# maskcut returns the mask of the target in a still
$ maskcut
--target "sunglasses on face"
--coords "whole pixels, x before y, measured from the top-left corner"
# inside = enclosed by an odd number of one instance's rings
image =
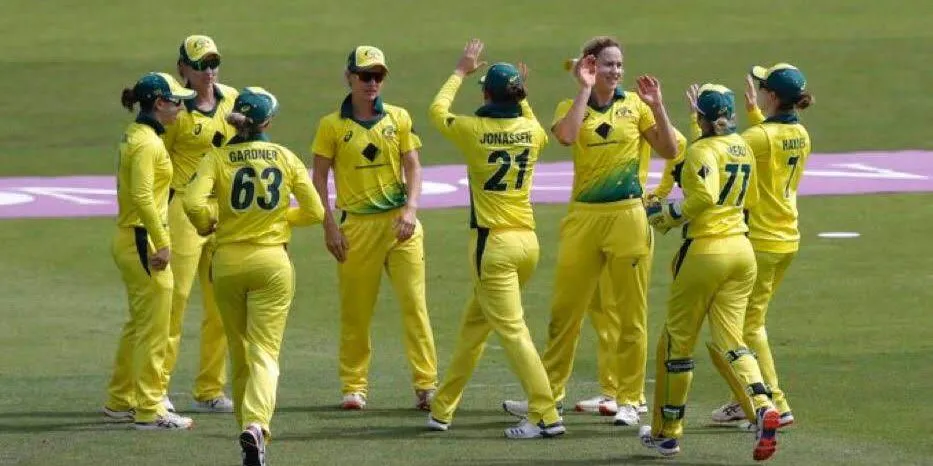
[[[175,106],[179,106],[183,103],[181,99],[173,98],[160,97],[161,99],[174,105]]]
[[[381,83],[384,79],[386,74],[379,72],[375,72],[364,71],[355,73],[360,81],[365,82],[376,81],[374,82]]]
[[[193,69],[197,71],[205,71],[208,69],[218,69],[221,63],[220,58],[216,57],[208,58],[196,61],[187,61],[188,65]]]

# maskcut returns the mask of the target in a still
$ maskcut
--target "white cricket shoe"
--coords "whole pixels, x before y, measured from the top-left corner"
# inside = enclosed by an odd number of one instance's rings
[[[578,401],[573,409],[578,412],[597,413],[608,416],[616,414],[618,407],[614,398],[613,398],[602,395],[591,398]]]
[[[193,425],[193,420],[190,418],[181,416],[171,412],[165,412],[167,413],[157,417],[153,422],[138,422],[134,423],[134,427],[138,430],[183,430],[190,429]]]
[[[161,401],[161,402],[163,406],[167,411],[172,413],[176,412],[175,406],[174,405],[167,395],[165,395]]]
[[[436,391],[435,389],[419,389],[415,391],[416,399],[416,403],[415,405],[416,409],[423,411],[430,411],[430,406],[433,399],[435,395]]]
[[[523,418],[527,417],[529,408],[527,400],[506,400],[502,403],[502,407],[504,411],[516,417]]]
[[[427,426],[430,430],[437,431],[446,431],[449,429],[450,423],[441,421],[433,417],[430,413],[428,416]]]
[[[648,414],[649,410],[647,402],[643,402],[645,403],[641,403],[638,405],[636,410],[639,415]]]
[[[712,422],[722,424],[727,424],[746,419],[744,411],[740,403],[736,402],[730,402],[723,405],[712,412],[711,417]]]
[[[505,429],[505,437],[512,439],[522,439],[545,438],[550,438],[562,435],[566,432],[566,429],[561,421],[556,422],[547,426],[541,421],[537,424],[532,423],[526,419],[522,419],[516,426]]]
[[[195,400],[192,406],[192,411],[200,413],[234,413],[234,405],[232,400],[224,395],[213,399],[202,401]]]
[[[639,427],[639,437],[643,446],[656,450],[661,456],[668,457],[673,456],[679,453],[680,449],[678,440],[674,438],[654,437],[651,434],[651,426],[647,425]]]
[[[239,442],[241,447],[242,453],[243,466],[265,466],[265,444],[263,430],[259,425],[254,423],[241,433],[239,437]]]
[[[341,408],[345,410],[360,410],[366,407],[366,400],[365,396],[361,393],[349,393],[351,394],[344,395],[341,404]]]
[[[636,406],[628,404],[620,405],[614,419],[614,424],[618,426],[634,426],[639,424],[640,418]]]

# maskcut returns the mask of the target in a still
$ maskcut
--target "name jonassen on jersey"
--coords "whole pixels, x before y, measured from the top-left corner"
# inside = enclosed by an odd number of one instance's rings
[[[479,143],[486,145],[503,145],[526,144],[532,144],[532,135],[530,131],[524,131],[526,132],[514,133],[504,132],[484,133],[480,139]]]

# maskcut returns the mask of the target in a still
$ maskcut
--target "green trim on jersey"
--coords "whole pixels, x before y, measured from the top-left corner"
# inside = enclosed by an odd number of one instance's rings
[[[258,141],[269,142],[271,141],[268,135],[264,133],[255,133],[257,134],[252,134],[246,137],[243,137],[238,134],[232,138],[228,141],[227,145],[232,145],[232,144],[252,142]]]
[[[135,122],[141,124],[149,126],[153,128],[157,135],[162,135],[165,131],[165,127],[150,114],[148,113],[140,113],[135,120]]]
[[[520,105],[516,103],[490,103],[481,107],[475,111],[475,115],[479,117],[494,118],[517,118],[522,116],[522,110]]]
[[[348,94],[342,102],[340,108],[340,117],[344,119],[350,119],[366,129],[369,130],[381,121],[387,114],[385,111],[383,101],[381,96],[376,98],[373,104],[373,109],[377,115],[375,119],[365,121],[354,118],[352,103],[350,94]]]
[[[764,123],[774,123],[791,124],[795,124],[799,123],[799,117],[796,112],[787,113],[777,114],[770,117],[765,120]]]
[[[365,204],[359,204],[355,203],[344,207],[344,210],[357,214],[368,214],[379,213],[393,210],[404,206],[407,202],[407,190],[405,184],[392,184],[394,185],[383,186],[379,192],[370,193]]]
[[[604,113],[610,109],[616,101],[625,99],[625,91],[621,88],[617,87],[614,92],[613,96],[609,103],[604,106],[598,106],[592,94],[587,104],[591,109],[601,113]]]
[[[578,202],[591,203],[605,203],[642,197],[643,191],[639,178],[640,163],[636,158],[623,165],[616,167],[610,171],[602,178],[581,191],[574,200]]]
[[[213,86],[216,99],[214,107],[210,110],[205,112],[197,108],[195,103],[196,99],[185,100],[184,104],[188,112],[196,111],[208,117],[213,117],[220,105],[220,103],[225,97],[219,85],[215,84]],[[185,87],[189,87],[190,83],[186,81]]]

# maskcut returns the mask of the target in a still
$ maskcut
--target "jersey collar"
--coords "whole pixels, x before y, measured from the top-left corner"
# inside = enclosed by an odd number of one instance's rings
[[[353,110],[350,93],[348,94],[341,104],[340,111],[340,117],[346,119],[350,119],[367,129],[371,129],[376,124],[385,116],[384,104],[381,96],[377,97],[373,103],[373,109],[377,116],[373,120],[364,121],[354,118],[353,114]]]
[[[216,100],[214,108],[207,112],[204,112],[196,108],[196,99],[189,99],[183,101],[185,106],[189,113],[193,111],[197,111],[209,117],[213,117],[216,112],[219,105],[220,101],[224,99],[223,93],[218,85],[214,83],[213,87]],[[185,87],[189,87],[190,83],[186,81]]]
[[[231,139],[227,144],[228,145],[242,143],[260,141],[268,142],[271,140],[266,133],[262,132],[244,137],[238,134]]]
[[[607,105],[601,107],[596,104],[595,100],[591,94],[591,96],[588,102],[588,106],[594,110],[600,112],[604,112],[608,110],[617,100],[625,100],[625,93],[623,89],[618,86],[615,90],[611,100]]]
[[[151,115],[146,113],[140,113],[137,117],[135,121],[136,123],[144,125],[149,126],[155,131],[157,135],[162,135],[165,131],[164,126],[159,122]]]
[[[794,124],[799,123],[799,118],[796,112],[789,113],[783,113],[774,115],[766,119],[764,123],[773,123]]]
[[[475,115],[480,117],[495,118],[516,118],[522,116],[522,110],[520,104],[502,103],[490,103],[481,107],[475,111]]]

